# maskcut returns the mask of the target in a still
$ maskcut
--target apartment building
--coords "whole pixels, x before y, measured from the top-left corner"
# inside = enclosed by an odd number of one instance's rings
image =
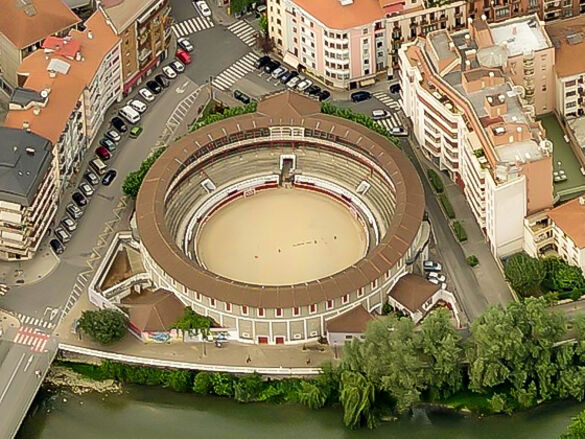
[[[524,249],[530,256],[537,257],[552,255],[559,256],[571,265],[577,266],[585,271],[585,227],[585,197],[581,196],[557,207],[533,215],[525,219],[525,244]]]
[[[269,33],[276,49],[284,58],[285,63],[293,67],[304,69],[327,84],[336,88],[351,89],[371,84],[377,76],[392,76],[394,70],[398,68],[397,50],[403,41],[408,41],[437,29],[452,29],[465,24],[465,1],[457,1],[441,7],[426,7],[423,0],[413,0],[406,5],[404,1],[388,0],[325,0],[317,2],[310,0],[267,0]]]
[[[0,51],[0,89],[9,95],[17,85],[17,70],[24,58],[39,48],[43,40],[49,36],[64,36],[81,21],[69,7],[60,0],[0,0]]]
[[[168,50],[171,39],[171,29],[172,19],[170,15],[171,7],[168,0],[100,0],[100,8],[122,41],[121,46],[121,58],[124,96],[128,93],[157,67],[162,61],[168,57]]]
[[[51,142],[25,129],[19,129],[0,127],[0,260],[19,260],[31,258],[37,250],[41,240],[54,218],[57,208],[58,186],[58,166],[56,158],[53,154]]]
[[[473,18],[479,18],[484,14],[489,22],[498,22],[522,16],[536,13],[541,20],[550,21],[578,16],[585,11],[585,0],[474,0],[469,3],[469,16]]]
[[[18,71],[18,83],[24,89],[17,89],[12,97],[8,114],[5,122],[6,126],[20,129],[25,128],[49,140],[54,146],[54,155],[58,158],[60,179],[62,184],[76,172],[78,164],[93,141],[104,116],[104,110],[122,96],[122,72],[120,60],[120,40],[108,24],[105,17],[101,11],[97,11],[86,21],[84,32],[73,30],[64,38],[53,37],[47,38],[42,45],[42,49],[32,54],[24,60]],[[34,96],[35,91],[40,98]]]
[[[441,30],[430,33],[427,37],[406,45],[399,51],[401,70],[400,79],[404,112],[412,121],[414,134],[424,154],[460,186],[495,255],[500,257],[522,250],[524,237],[524,217],[552,206],[553,200],[552,144],[534,115],[553,109],[554,96],[553,85],[548,80],[554,60],[554,50],[542,26],[535,17],[526,17],[488,26],[487,20],[469,20],[468,29],[453,33]]]

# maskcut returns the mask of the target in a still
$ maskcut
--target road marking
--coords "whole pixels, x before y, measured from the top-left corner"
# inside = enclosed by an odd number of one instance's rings
[[[31,354],[24,368],[24,372],[26,372],[30,366],[30,364],[31,364],[34,357],[35,356]]]
[[[180,22],[176,23],[172,25],[172,29],[174,33],[177,38],[185,37],[192,34],[205,30],[210,29],[214,27],[214,23],[210,18],[202,17],[196,17]]]
[[[35,352],[43,352],[45,346],[47,341],[51,336],[37,329],[27,326],[21,326],[13,340],[14,343],[30,346],[31,350]]]
[[[41,319],[31,316],[20,313],[16,313],[16,316],[20,322],[24,325],[28,325],[41,327],[49,329],[53,328],[55,325],[49,321],[53,320],[58,312],[58,309],[52,309],[51,314],[51,318],[48,320]],[[46,310],[45,313],[46,315]]]
[[[260,57],[253,52],[249,52],[240,59],[217,75],[212,81],[214,87],[224,91],[230,88],[234,84],[247,74],[254,70],[254,63]]]
[[[11,375],[3,392],[0,396],[0,403],[2,402],[6,394],[9,389],[11,384],[23,361],[26,354],[24,353],[23,353],[16,367]]]
[[[384,92],[376,92],[372,94],[375,98],[391,109],[397,111],[401,109],[401,106],[400,101],[391,98],[389,94]]]
[[[256,39],[257,31],[249,24],[245,21],[237,21],[227,28],[235,35],[245,44],[251,47],[256,43]]]

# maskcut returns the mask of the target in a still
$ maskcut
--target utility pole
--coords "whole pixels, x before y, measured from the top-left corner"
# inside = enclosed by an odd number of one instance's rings
[[[213,100],[214,100],[213,88],[212,79],[213,81],[213,76],[210,75],[209,77],[210,93],[210,99]]]

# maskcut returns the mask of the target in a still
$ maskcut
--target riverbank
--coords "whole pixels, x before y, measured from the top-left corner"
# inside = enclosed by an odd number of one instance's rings
[[[66,365],[53,364],[50,369],[43,384],[54,387],[67,388],[77,395],[81,395],[88,392],[107,393],[121,393],[122,389],[122,385],[113,379],[109,379],[97,380],[93,378],[77,372],[72,368]]]

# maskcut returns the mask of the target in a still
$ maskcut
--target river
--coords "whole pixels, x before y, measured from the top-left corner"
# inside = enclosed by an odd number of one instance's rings
[[[383,423],[375,430],[349,431],[342,426],[342,410],[332,409],[313,411],[297,405],[240,404],[228,399],[181,394],[158,388],[127,386],[122,395],[106,395],[91,393],[79,396],[65,390],[50,393],[43,390],[37,398],[18,435],[17,439],[62,439],[67,438],[106,439],[145,439],[203,438],[216,439],[307,439],[311,438],[328,439],[363,439],[368,438],[415,439],[557,439],[565,430],[570,419],[585,406],[572,403],[557,403],[512,416],[497,416],[480,419],[451,415],[428,415],[421,411],[396,422]]]

